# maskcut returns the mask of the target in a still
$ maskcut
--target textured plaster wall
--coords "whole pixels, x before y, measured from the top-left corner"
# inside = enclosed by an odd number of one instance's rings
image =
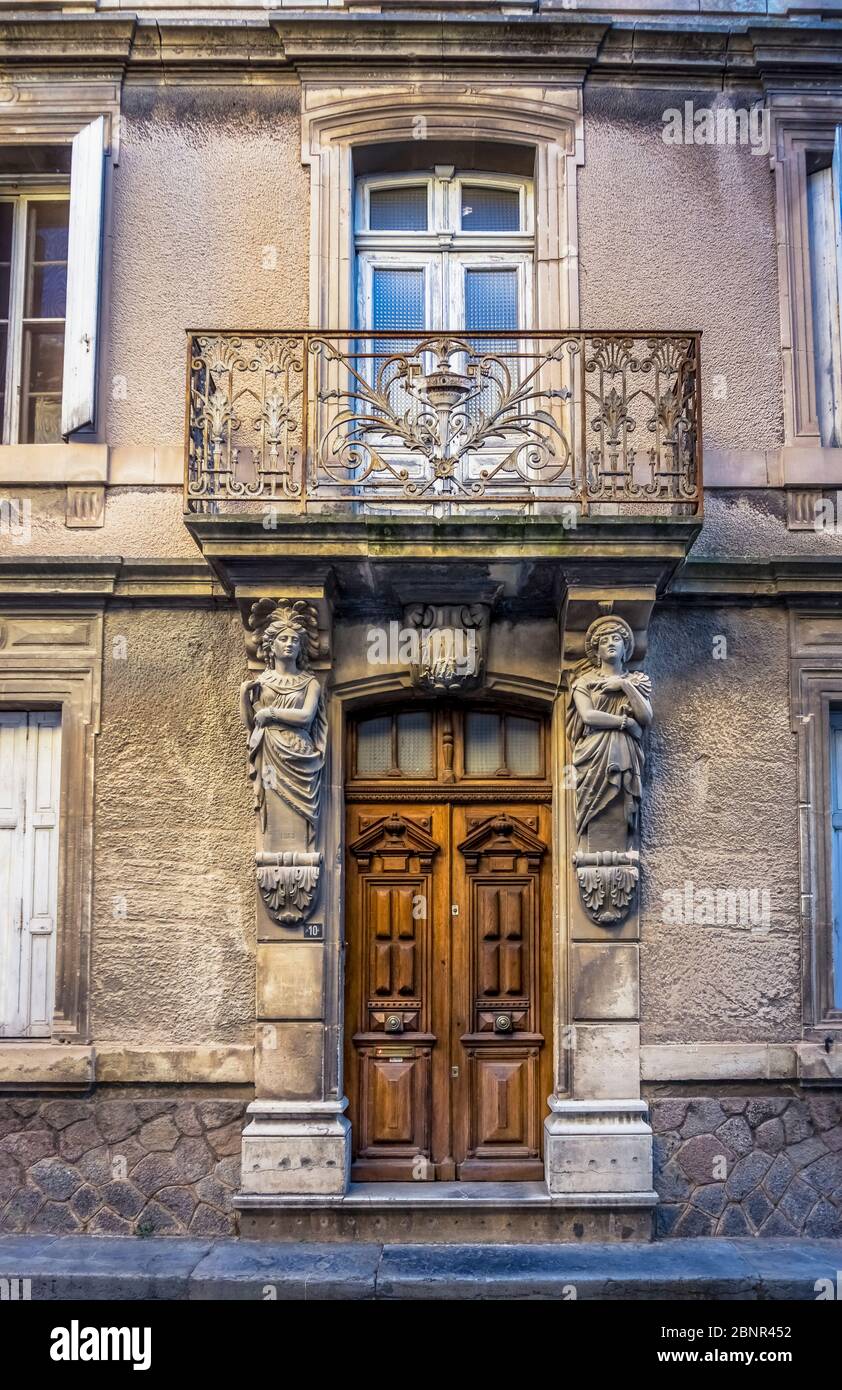
[[[184,437],[185,328],[293,328],[306,323],[308,300],[309,176],[300,161],[299,93],[296,86],[227,86],[127,87],[123,95],[120,162],[113,175],[110,313],[104,379],[106,438],[111,445],[176,444]]]
[[[184,525],[181,488],[107,488],[103,527],[94,528],[75,528],[66,526],[66,487],[12,488],[15,499],[28,506],[28,510],[15,513],[15,528],[0,528],[0,554],[25,561],[34,555],[67,556],[102,555],[129,558],[185,558],[199,562],[201,553]],[[18,515],[24,519],[26,531],[17,519]]]
[[[643,1036],[645,1042],[794,1040],[800,1033],[800,948],[798,906],[798,843],[795,744],[789,717],[786,614],[778,609],[723,608],[655,611],[646,666],[653,680],[656,719],[649,740],[649,765],[642,830],[643,876],[641,971]],[[696,890],[737,888],[769,890],[769,923],[736,925],[666,920],[664,895],[690,881]],[[727,660],[713,660],[714,639],[726,638]]]
[[[152,614],[127,609],[106,615],[102,731],[97,741],[95,860],[95,905],[92,970],[92,1020],[94,1040],[187,1043],[250,1041],[253,1024],[253,886],[249,868],[255,848],[250,786],[245,773],[245,745],[237,714],[237,690],[244,666],[240,621],[228,611],[160,610]]]
[[[739,146],[707,145],[672,146],[664,143],[662,112],[693,98],[696,107],[709,107],[717,96],[714,91],[634,90],[612,85],[587,87],[585,94],[585,166],[579,170],[579,228],[581,323],[599,328],[702,329],[705,445],[735,449],[772,449],[782,442],[782,395],[773,185],[768,157]],[[716,395],[712,391],[714,374],[721,378]]]

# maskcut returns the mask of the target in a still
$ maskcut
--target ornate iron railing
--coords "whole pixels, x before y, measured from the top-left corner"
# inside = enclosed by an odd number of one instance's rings
[[[185,504],[187,511],[247,510],[265,503],[291,511],[335,511],[349,504],[360,511],[414,510],[441,514],[507,508],[543,513],[574,505],[579,511],[697,513],[702,508],[699,335],[691,332],[609,332],[431,333],[217,332],[190,332],[188,359]]]

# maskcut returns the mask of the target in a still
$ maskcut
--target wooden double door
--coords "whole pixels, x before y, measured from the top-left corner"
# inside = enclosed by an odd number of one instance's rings
[[[550,873],[550,809],[545,799],[471,800],[469,787],[449,786],[436,798],[393,797],[390,801],[348,801],[346,937],[346,1079],[354,1144],[353,1180],[532,1180],[542,1177],[543,1121],[552,1084],[552,975]]]

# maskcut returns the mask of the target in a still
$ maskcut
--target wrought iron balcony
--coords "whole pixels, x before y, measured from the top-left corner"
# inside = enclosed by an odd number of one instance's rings
[[[700,515],[702,507],[699,335],[691,332],[591,332],[521,333],[439,332],[426,334],[296,331],[269,332],[190,332],[188,357],[185,510],[195,512],[259,511],[269,506],[291,512],[451,515],[518,512],[546,517],[571,507],[580,515]]]

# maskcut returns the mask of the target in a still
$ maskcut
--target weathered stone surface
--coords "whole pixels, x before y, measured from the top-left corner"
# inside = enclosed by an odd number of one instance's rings
[[[181,1228],[179,1221],[173,1214],[156,1201],[151,1201],[146,1204],[137,1220],[135,1229],[138,1234],[145,1235],[154,1235],[177,1234]]]
[[[785,1144],[785,1136],[782,1121],[776,1117],[765,1121],[758,1125],[755,1134],[755,1143],[758,1148],[771,1154],[775,1154],[781,1151]]]
[[[220,1158],[239,1154],[241,1149],[242,1125],[238,1120],[219,1129],[207,1132],[206,1137],[207,1142],[215,1155]]]
[[[729,1209],[740,1208],[745,1216],[748,1234],[768,1236],[833,1232],[842,1213],[842,1121],[838,1120],[842,1098],[835,1092],[818,1095],[802,1092],[793,1095],[689,1100],[681,1135],[699,1126],[703,1117],[716,1120],[719,1107],[725,1116],[713,1132],[687,1137],[676,1149],[674,1132],[663,1128],[666,1121],[676,1122],[668,1100],[660,1097],[649,1106],[654,1132],[654,1183],[670,1214],[657,1223],[659,1233],[675,1235],[681,1218],[693,1208],[712,1212],[718,1204],[712,1163],[727,1139],[734,1158],[724,1182],[729,1205],[716,1220],[718,1233],[726,1215],[730,1234],[744,1233],[741,1222]],[[750,1134],[752,1147],[745,1150]]]
[[[32,1227],[32,1221],[45,1200],[41,1191],[33,1187],[26,1187],[18,1190],[5,1204],[0,1215],[0,1230],[11,1233],[30,1231]]]
[[[81,1186],[82,1180],[76,1169],[59,1159],[43,1159],[32,1166],[31,1175],[35,1183],[47,1197],[59,1200],[66,1200]]]
[[[132,1219],[138,1215],[145,1204],[146,1198],[131,1182],[118,1180],[105,1185],[102,1190],[103,1202],[117,1214],[123,1218]]]
[[[133,1224],[116,1214],[108,1208],[104,1208],[94,1215],[88,1224],[86,1229],[90,1234],[99,1235],[131,1235],[134,1230]]]
[[[731,1169],[735,1155],[728,1144],[715,1135],[706,1134],[696,1136],[685,1143],[677,1152],[675,1160],[690,1180],[700,1184],[707,1184],[723,1178]]]
[[[813,1133],[813,1127],[806,1107],[794,1101],[786,1110],[783,1116],[783,1123],[786,1140],[788,1145],[793,1145],[800,1141],[809,1139]]]
[[[173,1120],[169,1115],[163,1115],[142,1126],[139,1135],[139,1141],[142,1147],[148,1151],[155,1152],[168,1152],[173,1150],[179,1142],[180,1133]]]
[[[67,1204],[53,1201],[46,1201],[40,1208],[34,1217],[31,1224],[31,1230],[36,1233],[53,1234],[67,1234],[81,1230],[81,1223],[71,1210]]]
[[[796,1231],[802,1230],[807,1217],[817,1201],[816,1191],[812,1188],[799,1177],[795,1177],[780,1200],[777,1210],[789,1220]]]
[[[697,1188],[693,1194],[693,1205],[713,1218],[719,1216],[726,1205],[727,1199],[724,1184],[716,1183]]]
[[[787,1107],[789,1101],[785,1098],[750,1098],[747,1103],[745,1109],[746,1119],[751,1126],[755,1127],[767,1120],[780,1116]]]
[[[795,1172],[794,1166],[785,1154],[779,1154],[774,1160],[763,1181],[763,1188],[772,1202],[776,1203],[784,1193]]]
[[[660,1172],[657,1178],[659,1195],[664,1202],[688,1199],[693,1187],[678,1164],[675,1160],[670,1160]]]
[[[842,1154],[832,1153],[825,1155],[801,1170],[801,1178],[819,1192],[828,1197],[836,1196],[842,1197]]]
[[[762,1189],[757,1189],[750,1193],[743,1203],[743,1209],[747,1215],[755,1231],[759,1230],[774,1208]]]
[[[652,1102],[650,1109],[651,1121],[654,1129],[661,1131],[679,1130],[684,1122],[687,1110],[687,1103],[674,1100],[657,1100]]]
[[[714,1131],[724,1122],[726,1118],[718,1101],[705,1099],[690,1101],[684,1122],[681,1127],[682,1138],[690,1138],[697,1135],[708,1134]]]
[[[182,1226],[187,1226],[197,1205],[197,1198],[192,1189],[187,1187],[162,1188],[156,1195],[156,1200],[179,1221]]]
[[[97,1104],[95,1108],[95,1116],[98,1127],[105,1140],[109,1143],[117,1142],[136,1132],[138,1128],[138,1113],[135,1105],[127,1101],[105,1101]]]
[[[196,1210],[190,1223],[189,1229],[191,1234],[200,1235],[227,1235],[232,1233],[234,1229],[234,1223],[233,1216],[219,1211],[201,1202]]]
[[[27,1130],[7,1136],[0,1142],[0,1150],[11,1155],[25,1165],[31,1164],[43,1157],[51,1155],[55,1152],[55,1141],[53,1133],[45,1128],[38,1130]]]
[[[752,1132],[742,1116],[733,1116],[726,1120],[716,1131],[716,1137],[722,1140],[737,1157],[742,1156],[750,1152],[754,1146],[754,1140]]]
[[[713,1223],[710,1217],[703,1212],[694,1207],[686,1207],[670,1233],[677,1237],[684,1236],[710,1236],[713,1232]]]
[[[806,1167],[824,1154],[825,1148],[821,1141],[818,1137],[814,1136],[802,1140],[797,1143],[789,1145],[786,1150],[787,1155],[797,1169]]]
[[[244,1105],[239,1101],[112,1100],[99,1098],[78,1100],[0,1101],[0,1117],[13,1121],[15,1129],[0,1140],[0,1230],[17,1233],[36,1228],[54,1234],[87,1231],[94,1234],[186,1234],[192,1221],[202,1234],[232,1234],[235,1229],[231,1198],[239,1186],[240,1144]],[[44,1121],[48,1109],[52,1123]]]
[[[772,1160],[769,1156],[757,1151],[738,1160],[726,1181],[726,1189],[730,1198],[735,1201],[743,1199],[759,1184],[771,1165]]]
[[[810,1237],[823,1238],[836,1238],[842,1235],[842,1211],[824,1198],[817,1202],[809,1214],[804,1224],[804,1233]]]
[[[75,1193],[71,1199],[70,1205],[75,1215],[82,1221],[87,1221],[102,1205],[102,1199],[95,1189],[88,1184],[84,1184]]]
[[[41,1116],[45,1124],[55,1129],[62,1130],[74,1123],[91,1119],[91,1105],[86,1101],[55,1100],[44,1105],[41,1111]]]
[[[751,1233],[745,1213],[740,1205],[734,1203],[727,1206],[718,1223],[716,1233],[720,1236],[730,1236],[734,1237],[747,1236]]]
[[[87,1118],[73,1123],[62,1129],[59,1142],[59,1150],[62,1156],[71,1161],[78,1159],[85,1153],[102,1145],[102,1137],[93,1119]]]

